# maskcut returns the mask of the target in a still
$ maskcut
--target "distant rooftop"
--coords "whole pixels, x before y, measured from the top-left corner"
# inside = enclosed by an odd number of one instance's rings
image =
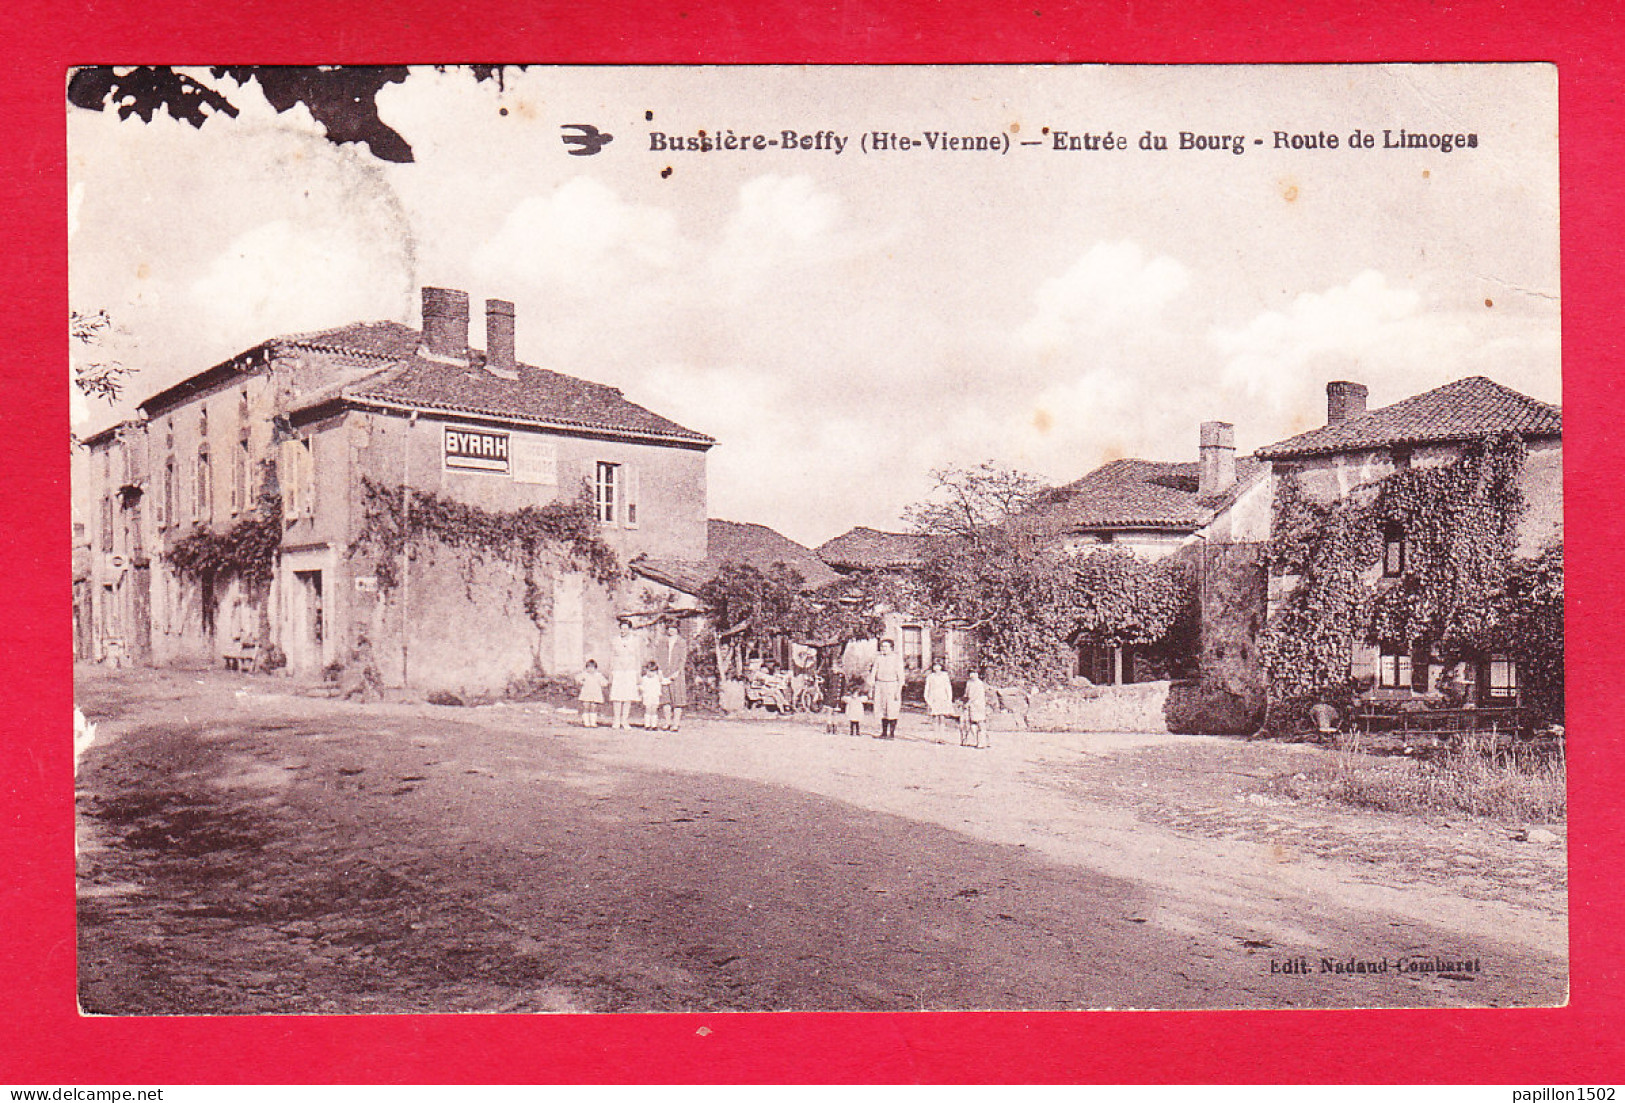
[[[1022,527],[1054,536],[1066,532],[1143,530],[1184,532],[1197,530],[1239,489],[1253,479],[1261,467],[1257,460],[1245,457],[1236,459],[1236,482],[1228,493],[1208,501],[1198,496],[1199,464],[1194,462],[1166,462],[1127,458],[1109,462],[1069,484],[1046,492],[1019,517]]]
[[[690,561],[647,557],[634,561],[631,568],[637,573],[694,595],[728,563],[747,564],[765,573],[781,562],[802,576],[804,589],[813,589],[837,580],[840,576],[806,547],[763,525],[714,519],[708,521],[708,554],[703,561]]]
[[[901,569],[920,565],[928,555],[933,538],[926,535],[886,532],[860,526],[827,541],[816,549],[818,557],[825,563],[838,570],[878,570]]]
[[[1390,405],[1288,439],[1257,450],[1257,457],[1268,460],[1383,448],[1399,445],[1451,442],[1502,432],[1516,433],[1526,437],[1561,437],[1562,427],[1561,408],[1533,399],[1482,376],[1473,376],[1456,381]]]

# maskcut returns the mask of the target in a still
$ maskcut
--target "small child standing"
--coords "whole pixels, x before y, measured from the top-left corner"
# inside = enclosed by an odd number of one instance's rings
[[[981,680],[978,670],[972,669],[969,673],[964,692],[964,706],[965,728],[962,734],[961,744],[979,748],[983,747],[983,732],[987,719],[987,697],[986,684]]]
[[[855,737],[861,737],[861,728],[865,707],[865,700],[862,681],[854,680],[849,687],[845,700],[845,715],[849,725],[849,735]]]
[[[640,698],[644,708],[643,727],[648,730],[657,729],[663,686],[663,680],[656,662],[650,661],[645,664],[643,673],[639,681]]]
[[[931,721],[933,733],[940,736],[953,709],[953,690],[950,676],[945,672],[943,664],[939,659],[932,663],[931,671],[926,677],[923,691],[924,699]]]
[[[583,727],[596,727],[597,723],[599,706],[604,703],[604,693],[608,683],[594,660],[588,660],[582,677],[578,700]]]

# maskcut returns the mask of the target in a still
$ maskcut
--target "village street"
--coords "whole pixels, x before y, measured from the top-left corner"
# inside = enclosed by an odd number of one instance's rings
[[[1322,763],[1327,750],[1203,737],[996,732],[990,751],[935,743],[920,716],[906,716],[897,743],[852,739],[811,721],[692,719],[679,734],[583,729],[550,705],[514,704],[467,708],[329,701],[274,677],[79,667],[77,701],[100,729],[78,773],[80,1001],[88,1014],[815,1010],[1551,1005],[1567,998],[1564,845],[1516,840],[1514,826],[1462,817],[1418,819],[1289,800],[1271,783]],[[1435,961],[1476,961],[1476,973],[1322,973],[1321,961]]]

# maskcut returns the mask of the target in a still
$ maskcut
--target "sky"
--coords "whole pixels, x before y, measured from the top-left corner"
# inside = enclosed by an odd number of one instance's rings
[[[135,402],[269,337],[375,319],[417,324],[421,286],[464,288],[474,301],[473,344],[482,345],[480,300],[512,299],[521,360],[622,388],[629,399],[720,441],[709,457],[710,516],[763,523],[812,546],[855,525],[901,530],[903,509],[931,491],[933,470],[996,461],[1063,484],[1119,456],[1194,461],[1200,421],[1231,421],[1242,453],[1324,423],[1327,380],[1366,382],[1373,408],[1467,375],[1484,375],[1545,401],[1560,402],[1556,75],[1551,66],[534,68],[481,83],[469,71],[421,69],[379,93],[380,116],[413,146],[412,164],[380,162],[363,145],[334,146],[302,106],[278,115],[258,91],[201,75],[242,109],[194,128],[160,114],[149,123],[68,107],[70,305],[109,313],[115,327],[103,350],[137,371],[121,407],[69,397],[81,435],[127,415]],[[845,148],[662,151],[652,136],[832,134]],[[861,149],[877,132],[923,139],[928,131],[997,137],[1004,151]],[[560,127],[582,122],[615,136],[596,156],[570,156]],[[1414,134],[1474,135],[1473,148],[1383,148],[1402,129]],[[1127,138],[1127,149],[1055,149],[1060,133]],[[1180,133],[1241,140],[1241,149],[1180,149]],[[1314,136],[1309,148],[1278,147],[1276,133]],[[1140,149],[1145,134],[1167,137],[1169,149]],[[1375,145],[1350,148],[1357,128]]]

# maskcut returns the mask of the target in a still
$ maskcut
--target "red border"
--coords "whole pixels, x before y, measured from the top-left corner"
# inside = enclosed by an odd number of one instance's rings
[[[1623,605],[1615,581],[1623,465],[1613,462],[1621,385],[1616,301],[1622,288],[1619,95],[1625,87],[1617,4],[1559,0],[1518,12],[1489,1],[1394,5],[1372,13],[1347,0],[1278,0],[1262,13],[1256,0],[1121,0],[1117,8],[925,0],[841,3],[681,4],[315,0],[284,6],[114,0],[68,4],[29,0],[8,18],[9,64],[0,74],[0,113],[7,185],[0,404],[6,475],[0,482],[0,576],[10,583],[0,650],[5,657],[0,819],[0,992],[11,1029],[0,1049],[0,1080],[16,1084],[687,1081],[1374,1082],[1606,1083],[1621,1070],[1622,854],[1615,805],[1625,771],[1605,700]],[[64,72],[68,64],[125,60],[289,63],[530,60],[566,62],[838,62],[1550,60],[1560,64],[1566,393],[1570,574],[1572,1004],[1562,1010],[1097,1014],[809,1015],[82,1020],[74,1010],[70,774],[64,727],[71,700],[65,358]]]

